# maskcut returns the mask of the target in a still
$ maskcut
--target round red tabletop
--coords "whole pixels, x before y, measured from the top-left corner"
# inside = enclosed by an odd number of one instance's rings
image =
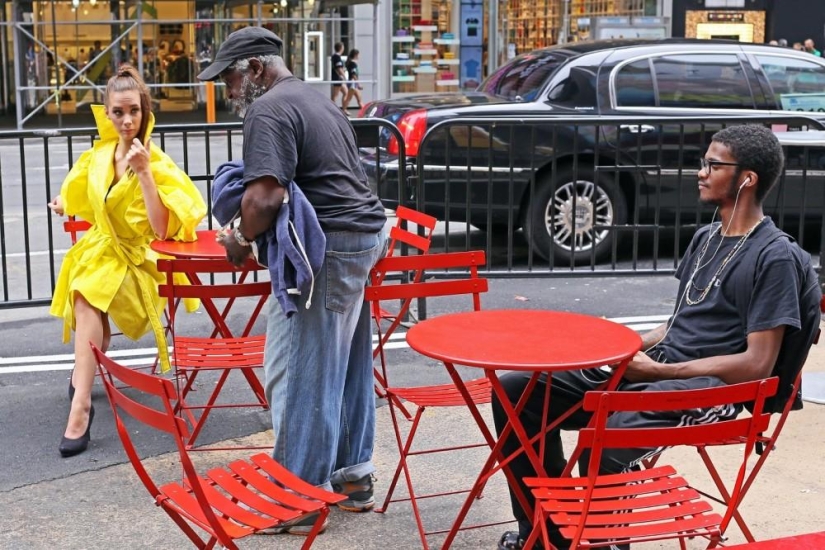
[[[215,259],[221,259],[226,257],[226,250],[215,241],[217,230],[203,230],[196,232],[197,237],[197,241],[191,242],[165,241],[157,240],[152,242],[150,246],[155,252],[178,258]]]
[[[622,325],[600,318],[574,313],[540,310],[484,310],[443,315],[422,321],[408,330],[406,338],[411,348],[426,356],[446,362],[468,366],[506,370],[553,370],[587,368],[617,363],[635,354],[641,348],[641,338],[636,332]]]

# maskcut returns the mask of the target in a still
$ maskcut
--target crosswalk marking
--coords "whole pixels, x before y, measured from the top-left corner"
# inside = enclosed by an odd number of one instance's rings
[[[56,354],[19,357],[0,357],[0,375],[72,370],[74,361],[74,354]],[[148,366],[154,362],[157,352],[156,347],[130,349],[109,351],[108,355],[125,366]],[[608,319],[614,322],[621,323],[638,332],[643,332],[657,327],[668,319],[669,315],[655,315],[651,316],[621,317]],[[390,336],[389,341],[385,346],[385,350],[403,349],[408,348],[403,332],[396,332]],[[377,337],[373,334],[373,344],[377,343]]]

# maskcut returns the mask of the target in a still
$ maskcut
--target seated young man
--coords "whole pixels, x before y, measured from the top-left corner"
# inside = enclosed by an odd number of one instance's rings
[[[666,323],[643,336],[643,350],[630,363],[618,389],[626,391],[663,391],[704,388],[771,377],[778,359],[786,359],[788,344],[803,353],[796,363],[800,367],[812,339],[805,335],[797,339],[803,324],[810,327],[813,315],[818,328],[821,292],[809,255],[763,214],[762,203],[782,172],[784,160],[780,143],[770,130],[760,125],[733,126],[716,133],[702,161],[698,176],[699,200],[717,207],[716,220],[696,233],[675,275],[680,280],[674,313]],[[595,389],[611,376],[603,369],[553,373],[548,420],[553,420],[581,401],[586,392]],[[741,410],[741,404],[720,410],[693,410],[664,413],[616,413],[607,420],[611,427],[657,426],[712,422],[718,419],[735,417]],[[634,448],[604,451],[601,473],[617,473],[627,470],[661,449]],[[520,549],[531,532],[531,518],[525,514],[511,490],[511,505],[520,530],[504,532],[498,544],[500,550]],[[520,416],[529,436],[540,431],[546,378],[541,378]],[[566,464],[559,429],[546,434],[545,468],[549,476],[559,476]],[[512,403],[516,404],[531,375],[520,372],[500,377]],[[523,452],[510,465],[517,480],[537,475]],[[560,429],[577,430],[585,426],[591,415],[580,410],[562,422]],[[500,434],[508,419],[494,397],[493,412],[497,430]],[[551,542],[558,548],[568,548],[569,542],[550,524]],[[506,454],[518,448],[518,441],[512,436],[503,449]],[[522,490],[532,504],[531,494],[522,484]]]

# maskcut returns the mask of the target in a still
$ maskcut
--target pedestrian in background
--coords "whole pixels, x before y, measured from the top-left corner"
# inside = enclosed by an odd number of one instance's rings
[[[344,103],[347,93],[345,68],[342,56],[344,49],[344,45],[341,41],[334,44],[334,52],[331,58],[331,75],[332,85],[331,98],[334,104],[340,94],[342,103],[342,109],[345,109]]]
[[[358,58],[360,53],[358,49],[351,49],[346,62],[346,68],[349,80],[347,94],[342,105],[346,113],[351,100],[355,98],[359,111],[362,107],[362,103],[361,92],[362,88],[359,82],[359,77]]]
[[[149,141],[154,122],[149,90],[132,65],[122,65],[108,81],[104,95],[105,104],[92,106],[100,137],[90,149],[81,154],[62,184],[61,191],[47,206],[56,214],[76,216],[91,223],[91,227],[66,253],[55,287],[50,313],[63,319],[63,341],[68,343],[71,329],[75,331],[75,364],[69,382],[70,414],[59,448],[62,457],[67,457],[82,453],[88,447],[94,412],[90,397],[97,365],[89,342],[106,352],[111,335],[110,318],[125,335],[137,341],[151,329],[156,337],[162,370],[170,368],[164,329],[159,318],[166,301],[158,296],[157,284],[166,280],[156,269],[156,256],[149,247],[154,239],[196,240],[195,230],[206,213],[206,206],[198,190],[188,177],[160,148]],[[198,306],[190,302],[187,309],[193,310]]]
[[[815,48],[815,44],[813,39],[809,38],[804,41],[804,47],[805,51],[809,53],[818,57],[821,57],[821,52]]]
[[[270,406],[275,440],[273,458],[308,483],[348,496],[338,506],[347,511],[363,512],[374,507],[372,475],[375,469],[372,459],[375,427],[371,320],[363,292],[370,269],[386,251],[385,216],[381,201],[370,190],[359,159],[354,130],[341,110],[288,70],[282,57],[282,39],[262,27],[247,27],[234,32],[222,43],[212,64],[197,77],[205,81],[221,78],[226,85],[227,96],[243,121],[243,193],[238,226],[219,237],[229,260],[238,265],[251,256],[250,242],[271,231],[284,204],[286,186],[297,186],[311,205],[326,239],[323,263],[308,293],[292,294],[294,309],[285,310],[280,301],[270,301],[264,362],[266,395]],[[281,530],[294,534],[308,535],[317,517],[299,517]],[[271,265],[276,259],[269,256],[270,273],[282,266]]]

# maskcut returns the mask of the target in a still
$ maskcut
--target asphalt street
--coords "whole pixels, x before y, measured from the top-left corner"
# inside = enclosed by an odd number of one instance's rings
[[[68,410],[67,383],[71,362],[72,346],[61,343],[61,321],[49,316],[45,307],[0,311],[0,417],[0,492],[81,472],[106,468],[125,461],[104,393],[98,383],[93,390],[93,402],[98,410],[94,423],[90,450],[74,459],[61,459],[57,450]],[[614,318],[641,329],[657,324],[672,308],[677,281],[668,277],[630,279],[602,278],[566,280],[495,279],[490,282],[490,292],[481,299],[484,308],[558,309]],[[261,432],[270,425],[268,412],[249,409],[227,409],[218,412],[206,425],[201,440],[205,443]],[[389,352],[393,363],[402,366],[397,381],[402,384],[414,378],[417,384],[448,380],[443,367],[408,350],[400,333]],[[153,341],[150,335],[135,343],[121,336],[113,339],[112,354],[120,360],[151,362]],[[428,302],[429,316],[471,308],[469,300],[446,298]],[[205,313],[200,311],[185,317],[186,330],[202,334],[212,325]],[[172,451],[167,445],[147,433],[146,452],[152,455]],[[240,377],[231,381],[227,399],[246,397],[245,381]],[[233,311],[229,324],[240,325],[247,312],[240,308]],[[215,383],[215,378],[203,377],[203,388]]]

